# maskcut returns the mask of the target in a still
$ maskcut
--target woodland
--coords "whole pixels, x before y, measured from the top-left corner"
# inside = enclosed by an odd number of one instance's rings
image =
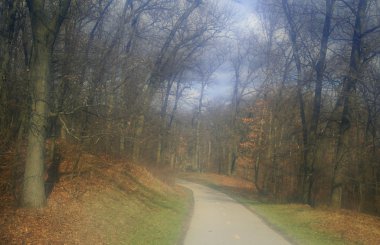
[[[278,203],[298,202],[313,206],[326,205],[338,209],[344,208],[379,215],[380,208],[380,0],[262,0],[250,1],[252,24],[238,25],[240,1],[194,0],[0,0],[0,195],[11,195],[19,206],[35,208],[46,206],[47,187],[53,185],[65,145],[75,146],[72,176],[80,179],[80,158],[87,152],[125,159],[134,164],[181,171],[211,172],[236,176],[252,181],[260,194]],[[220,76],[229,73],[223,78],[228,95],[211,98],[210,92]],[[4,161],[10,151],[16,152],[17,161]]]

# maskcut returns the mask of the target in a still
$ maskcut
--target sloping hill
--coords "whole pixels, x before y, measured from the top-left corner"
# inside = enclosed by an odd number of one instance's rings
[[[0,240],[6,244],[177,244],[183,232],[183,224],[186,219],[190,205],[189,199],[191,194],[182,189],[167,185],[157,179],[145,168],[118,160],[113,160],[84,153],[80,155],[79,164],[75,166],[78,154],[74,154],[75,148],[69,146],[62,149],[62,163],[57,167],[60,177],[49,197],[47,207],[40,210],[31,210],[16,208],[13,204],[12,197],[3,185],[3,193],[1,197],[0,230]],[[6,183],[6,177],[13,171],[6,171],[2,170],[2,183]],[[12,152],[9,152],[7,161],[13,160]],[[75,175],[73,171],[76,167]]]

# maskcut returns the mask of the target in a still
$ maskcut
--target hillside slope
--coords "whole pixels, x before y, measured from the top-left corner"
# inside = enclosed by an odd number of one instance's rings
[[[10,244],[177,244],[181,238],[183,231],[183,224],[190,208],[190,193],[177,187],[168,186],[154,177],[143,167],[136,166],[122,161],[112,160],[84,153],[80,156],[79,167],[80,171],[76,171],[76,175],[72,175],[75,163],[74,154],[68,154],[75,149],[68,147],[62,153],[63,159],[58,169],[60,177],[48,199],[48,204],[46,208],[39,210],[31,210],[16,208],[11,196],[3,191],[0,202],[0,235],[1,243]],[[2,169],[2,184],[6,176],[12,172]]]

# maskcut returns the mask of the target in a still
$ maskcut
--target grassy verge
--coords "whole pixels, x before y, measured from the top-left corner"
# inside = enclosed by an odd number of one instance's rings
[[[318,215],[316,212],[309,207],[301,205],[287,205],[265,204],[256,202],[250,204],[247,206],[260,216],[273,227],[292,241],[297,244],[323,245],[328,244],[333,245],[358,244],[343,238],[341,234],[335,233],[335,231],[326,229],[322,227],[323,223],[323,217]]]
[[[101,232],[102,240],[107,244],[163,244],[163,245],[179,243],[182,237],[183,227],[183,223],[187,216],[190,208],[190,196],[188,192],[178,189],[178,193],[171,193],[165,196],[154,192],[143,192],[126,195],[122,192],[116,189],[110,189],[91,195],[86,202],[87,215],[90,217],[93,228]]]
[[[256,213],[268,224],[295,244],[316,245],[329,244],[333,245],[348,244],[380,244],[380,218],[346,210],[337,211],[319,208],[312,208],[306,205],[294,204],[276,204],[265,202],[260,202],[252,191],[253,187],[241,180],[235,180],[229,177],[225,177],[209,174],[186,174],[179,177],[210,186],[224,192],[243,204],[249,209]]]

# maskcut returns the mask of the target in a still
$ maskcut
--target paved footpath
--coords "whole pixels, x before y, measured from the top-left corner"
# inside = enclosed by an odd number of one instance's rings
[[[178,180],[176,183],[192,190],[194,197],[194,207],[192,219],[184,241],[184,245],[261,245],[290,245],[290,243],[270,228],[258,217],[243,206],[228,196],[220,192],[202,185],[182,180]]]

